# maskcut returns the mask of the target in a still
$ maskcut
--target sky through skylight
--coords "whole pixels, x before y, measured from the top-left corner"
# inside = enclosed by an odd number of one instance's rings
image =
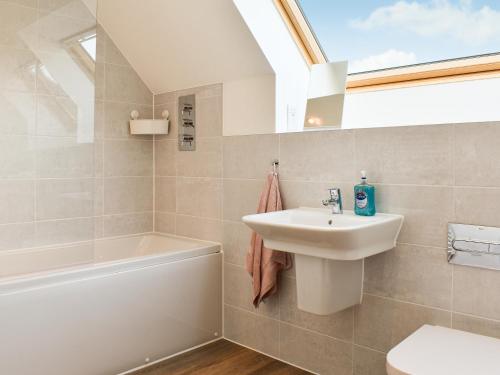
[[[319,0],[297,0],[304,12],[329,60],[334,61],[349,60],[349,73],[354,73],[429,62],[500,52],[500,1],[474,0],[420,0],[416,1],[374,0],[353,0],[349,1]]]

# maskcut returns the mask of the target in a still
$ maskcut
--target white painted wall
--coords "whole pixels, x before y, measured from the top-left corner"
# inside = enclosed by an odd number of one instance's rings
[[[272,74],[273,71],[252,35],[240,16],[232,0],[98,0],[98,20],[149,88],[155,94],[261,75]]]
[[[247,78],[241,80],[225,82],[223,85],[223,132],[224,136],[251,134],[266,134],[275,132],[276,113],[275,82],[275,75],[271,74]]]
[[[233,0],[236,6],[276,75],[276,96],[275,113],[276,123],[275,130],[279,132],[303,130],[309,75],[309,69],[280,14],[271,0]]]
[[[500,121],[500,105],[498,105],[498,94],[500,90],[500,78],[420,86],[398,89],[348,94],[345,99],[344,115],[342,128],[360,128],[387,126],[402,126],[453,123],[461,123],[491,121]]]

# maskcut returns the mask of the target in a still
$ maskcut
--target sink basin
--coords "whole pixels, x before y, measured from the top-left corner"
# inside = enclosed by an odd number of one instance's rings
[[[351,211],[346,211],[340,215],[333,215],[329,209],[298,208],[294,209],[261,214],[249,215],[242,218],[243,222],[263,237],[265,246],[269,248],[299,254],[335,260],[358,260],[393,248],[403,221],[403,216],[399,215],[379,213],[371,217],[357,216]]]
[[[403,222],[403,216],[379,213],[371,217],[357,216],[351,211],[346,211],[340,215],[333,215],[329,209],[299,208],[281,211],[244,216],[241,220],[263,237],[264,245],[268,248],[294,253],[295,259],[298,309],[320,315],[328,315],[362,302],[364,258],[395,248],[397,238]]]

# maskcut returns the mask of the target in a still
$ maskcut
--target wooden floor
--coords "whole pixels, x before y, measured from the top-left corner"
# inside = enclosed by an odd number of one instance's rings
[[[219,341],[151,366],[147,368],[133,373],[133,375],[185,375],[189,374],[204,375],[295,375],[311,374],[246,348],[225,340],[219,340]]]

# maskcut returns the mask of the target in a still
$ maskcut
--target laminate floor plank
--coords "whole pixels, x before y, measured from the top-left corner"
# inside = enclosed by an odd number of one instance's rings
[[[226,340],[221,340],[167,360],[133,373],[133,375],[305,375],[310,373],[274,359]]]

